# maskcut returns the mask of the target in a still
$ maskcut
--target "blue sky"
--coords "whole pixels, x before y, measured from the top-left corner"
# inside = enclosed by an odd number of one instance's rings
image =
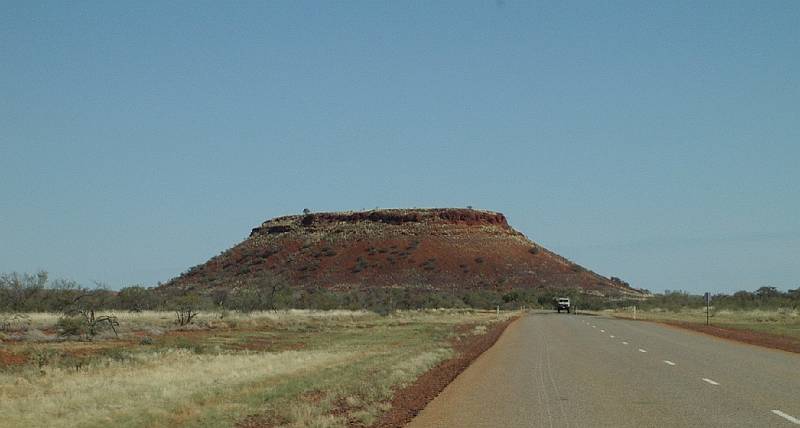
[[[535,241],[599,273],[618,276],[644,289],[729,292],[769,285],[783,289],[800,287],[800,1],[526,2],[468,2],[59,2],[3,1],[0,10],[0,272],[47,270],[54,276],[118,286],[162,282],[245,238],[250,229],[270,217],[300,212],[389,207],[470,206],[504,212],[514,226]]]

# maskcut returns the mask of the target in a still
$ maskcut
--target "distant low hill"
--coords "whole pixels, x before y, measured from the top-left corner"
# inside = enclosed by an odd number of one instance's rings
[[[315,213],[274,218],[253,229],[248,239],[163,285],[162,290],[208,291],[223,287],[233,290],[264,277],[282,276],[292,287],[324,288],[330,290],[352,290],[380,287],[414,287],[442,291],[480,289],[501,290],[515,288],[571,289],[602,296],[642,296],[639,291],[616,279],[612,280],[584,268],[536,244],[511,227],[502,213],[488,211],[449,208],[445,209],[387,209],[358,212]]]

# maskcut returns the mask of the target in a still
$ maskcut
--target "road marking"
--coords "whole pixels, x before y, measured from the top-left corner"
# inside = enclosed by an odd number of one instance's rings
[[[604,332],[606,331],[601,329],[600,332],[602,333],[606,333]]]
[[[625,345],[628,345],[628,342],[624,341],[620,342]]]
[[[795,424],[800,425],[800,419],[798,419],[779,410],[772,410],[772,414],[773,413]]]
[[[638,351],[644,353],[648,352],[647,351],[641,348],[639,348]]]
[[[610,338],[615,338],[615,336],[614,335],[610,335]]]
[[[668,360],[663,360],[664,363],[670,365],[670,366],[674,366],[677,364]]]
[[[702,380],[712,385],[718,385],[720,384],[710,379],[706,378],[702,378]]]
[[[592,325],[592,328],[596,328],[596,326],[594,325]]]

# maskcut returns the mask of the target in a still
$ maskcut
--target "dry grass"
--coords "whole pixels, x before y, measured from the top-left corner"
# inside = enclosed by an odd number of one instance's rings
[[[483,334],[486,325],[499,320],[493,312],[447,310],[443,311],[406,311],[383,317],[368,312],[334,311],[298,311],[201,314],[195,327],[179,331],[174,325],[171,312],[119,313],[123,333],[120,338],[111,336],[90,342],[47,341],[37,337],[28,338],[32,332],[51,331],[59,316],[52,314],[30,314],[31,328],[16,338],[0,343],[0,352],[27,359],[27,364],[7,366],[0,359],[0,426],[17,427],[64,426],[229,426],[248,419],[279,426],[304,427],[341,427],[351,423],[370,424],[385,411],[394,390],[407,384],[454,352],[449,345],[456,334]],[[147,345],[138,342],[146,335],[152,339]],[[477,326],[470,330],[456,328],[465,324]],[[500,321],[514,314],[502,313]]]
[[[174,414],[191,415],[193,405],[213,405],[215,396],[226,395],[245,385],[259,383],[303,370],[312,370],[341,363],[352,357],[352,353],[300,352],[291,351],[275,354],[197,355],[186,349],[171,349],[150,354],[133,354],[130,359],[121,361],[99,361],[80,372],[63,368],[48,368],[38,373],[0,374],[0,413],[16,427],[39,427],[52,425],[53,421],[59,421],[59,425],[70,427],[88,426],[100,421],[111,420],[118,426],[144,426],[163,420],[174,419]],[[234,411],[235,403],[225,403],[229,411]]]
[[[336,310],[327,311],[309,310],[293,310],[269,311],[257,311],[245,313],[234,311],[201,311],[195,320],[195,324],[202,325],[221,321],[256,323],[262,321],[285,322],[294,322],[308,320],[347,319],[357,319],[376,315],[367,311],[358,311]],[[132,330],[149,327],[169,328],[174,326],[176,317],[174,312],[154,311],[129,312],[125,311],[100,311],[96,316],[111,315],[117,316],[124,329]],[[62,315],[57,313],[27,313],[32,328],[43,329],[53,326]]]
[[[709,314],[711,324],[716,326],[743,330],[747,330],[792,337],[800,339],[800,311],[789,309],[765,310],[744,310],[740,311],[724,310],[715,310],[712,306]],[[685,308],[678,311],[670,311],[659,309],[655,309],[644,311],[638,310],[636,315],[638,319],[661,321],[675,321],[705,324],[706,320],[706,313],[705,308],[693,309]],[[631,308],[616,310],[608,310],[603,312],[617,317],[632,318],[634,313]]]

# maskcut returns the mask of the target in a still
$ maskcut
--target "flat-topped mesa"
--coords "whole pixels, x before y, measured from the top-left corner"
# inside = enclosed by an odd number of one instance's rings
[[[285,216],[272,219],[265,222],[259,227],[252,229],[250,236],[278,234],[301,228],[320,227],[345,223],[354,224],[365,222],[372,222],[390,225],[400,225],[410,223],[422,223],[430,225],[439,224],[474,226],[496,226],[509,231],[513,230],[502,213],[469,209],[445,208],[435,208],[431,209],[380,209],[358,212],[334,212],[312,213],[303,215]]]
[[[327,212],[279,217],[266,221],[252,231],[247,239],[168,282],[162,287],[183,290],[237,289],[276,276],[283,278],[293,287],[310,289],[359,290],[384,287],[414,290],[431,290],[539,288],[579,290],[588,293],[608,295],[638,295],[638,291],[590,271],[538,245],[511,227],[503,213],[460,208],[380,209],[358,212]]]

